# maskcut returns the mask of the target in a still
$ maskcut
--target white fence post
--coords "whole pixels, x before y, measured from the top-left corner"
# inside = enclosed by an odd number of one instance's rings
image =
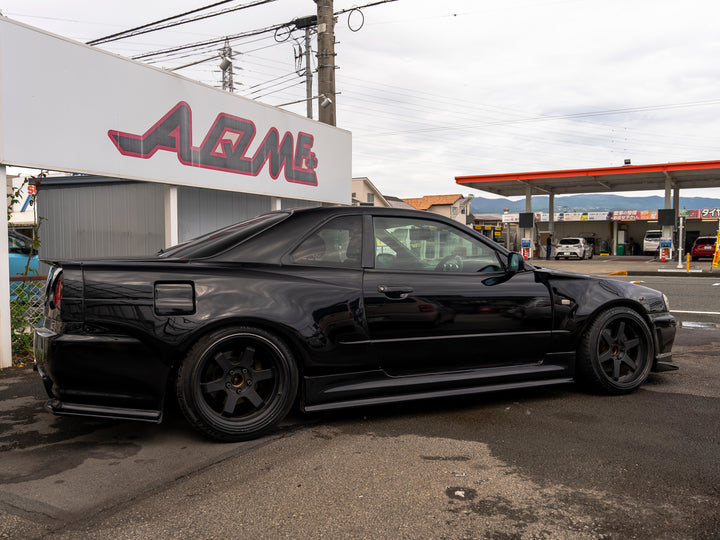
[[[9,259],[8,236],[7,201],[7,194],[3,214],[0,218],[0,368],[12,367],[11,319],[10,314]],[[6,165],[0,165],[0,183],[6,188],[7,184]]]

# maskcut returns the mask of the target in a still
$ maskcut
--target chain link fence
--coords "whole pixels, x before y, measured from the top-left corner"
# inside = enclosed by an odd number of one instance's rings
[[[15,276],[10,278],[10,311],[12,344],[13,362],[17,359],[21,360],[32,355],[32,344],[34,327],[40,322],[43,315],[43,304],[45,283],[47,276]]]

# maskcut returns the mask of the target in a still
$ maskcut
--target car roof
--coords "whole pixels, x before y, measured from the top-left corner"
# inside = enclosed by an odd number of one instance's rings
[[[262,262],[279,263],[288,252],[288,249],[295,245],[324,223],[336,217],[373,215],[377,216],[410,217],[428,219],[449,224],[454,227],[459,228],[485,242],[492,242],[465,224],[439,214],[422,210],[368,206],[321,206],[279,210],[264,215],[280,214],[285,215],[286,219],[281,220],[253,236],[243,240],[233,247],[216,255],[219,260],[230,260],[246,262]],[[501,252],[508,252],[503,246],[498,245],[494,248]]]

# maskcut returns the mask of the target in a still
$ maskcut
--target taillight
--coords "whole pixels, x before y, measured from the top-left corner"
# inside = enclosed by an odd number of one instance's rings
[[[60,273],[54,281],[52,293],[52,299],[50,305],[51,309],[54,309],[59,306],[62,297],[63,289],[63,275],[64,274]]]

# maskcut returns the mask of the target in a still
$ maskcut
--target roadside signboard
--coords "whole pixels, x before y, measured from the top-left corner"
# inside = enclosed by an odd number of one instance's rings
[[[247,99],[168,72],[0,17],[0,162],[4,164],[113,177],[335,203],[351,203],[351,134],[347,131]],[[37,80],[37,66],[42,66],[42,81]]]

